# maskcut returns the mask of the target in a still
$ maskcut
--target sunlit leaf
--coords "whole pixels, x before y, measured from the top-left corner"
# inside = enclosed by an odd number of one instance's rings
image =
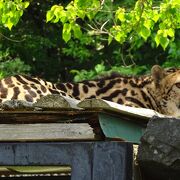
[[[102,64],[97,64],[95,67],[95,71],[98,73],[103,72],[105,70],[105,66]]]
[[[64,41],[67,42],[71,39],[71,32],[70,32],[64,31],[66,32],[63,32],[62,36]]]
[[[171,28],[167,30],[167,35],[171,37],[174,37],[174,30]]]
[[[82,34],[82,32],[80,26],[77,24],[73,25],[72,28],[74,33],[74,37],[77,38],[81,38]]]
[[[0,4],[0,22],[3,26],[8,28],[10,31],[14,25],[15,26],[18,22],[20,18],[23,14],[23,11],[29,6],[29,2],[27,1],[23,2],[22,0],[10,1],[11,0],[7,1],[9,0],[5,1],[1,1]]]
[[[159,39],[159,42],[160,44],[163,48],[165,50],[169,43],[169,39],[166,37],[161,36]]]
[[[110,34],[108,37],[108,45],[112,42],[113,38]]]
[[[54,14],[50,9],[46,14],[46,22],[48,22],[52,20],[54,16]]]
[[[154,23],[150,20],[145,20],[144,24],[143,25],[149,30],[152,26],[153,28]]]
[[[125,9],[123,8],[119,8],[116,12],[116,18],[117,18],[122,22],[124,22],[126,20],[125,15]]]
[[[144,26],[141,26],[141,30],[139,34],[142,36],[140,37],[144,37],[142,38],[146,41],[149,36],[150,36],[151,32],[152,31]]]
[[[29,6],[29,2],[27,1],[26,0],[23,4],[25,9],[26,8]]]
[[[156,9],[155,11],[154,9],[153,14],[152,20],[155,22],[157,22],[159,20],[160,16],[160,15]]]
[[[85,16],[85,14],[83,10],[78,9],[77,14],[77,16],[84,20]]]
[[[6,28],[7,26],[10,31],[13,26],[13,24],[9,19],[8,22],[5,24]]]
[[[63,27],[63,32],[62,36],[65,42],[68,42],[71,38],[71,24],[67,23],[65,23]]]
[[[155,37],[155,41],[157,46],[159,46],[160,40],[160,35],[158,33]]]

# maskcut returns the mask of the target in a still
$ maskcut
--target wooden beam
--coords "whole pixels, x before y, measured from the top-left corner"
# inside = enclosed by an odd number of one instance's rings
[[[57,110],[55,111],[0,111],[0,123],[6,124],[9,123],[34,123],[32,122],[39,123],[46,123],[65,122],[88,122],[88,120],[96,119],[99,117],[97,117],[98,111],[92,111],[74,110],[67,111],[63,110]]]
[[[88,125],[90,124],[83,123],[75,124],[55,123],[47,124],[49,123],[45,123],[41,124],[0,124],[0,141],[64,141],[85,140],[95,140],[95,134],[93,133],[93,129]]]

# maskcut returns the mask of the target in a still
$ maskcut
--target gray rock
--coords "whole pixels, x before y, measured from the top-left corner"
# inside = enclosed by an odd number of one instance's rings
[[[149,122],[146,129],[144,134],[141,139],[141,143],[139,146],[138,156],[137,158],[143,174],[146,180],[149,179],[160,179],[167,180],[165,179],[172,180],[179,180],[180,178],[180,119],[172,118],[163,118],[153,117]]]
[[[36,108],[41,108],[45,109],[52,108],[58,109],[56,108],[62,108],[67,109],[65,108],[70,108],[70,104],[67,102],[65,98],[58,94],[48,94],[50,95],[43,96],[34,103],[33,106]]]
[[[0,104],[1,111],[2,110],[32,110],[33,108],[33,103],[28,102],[21,100],[8,100]]]

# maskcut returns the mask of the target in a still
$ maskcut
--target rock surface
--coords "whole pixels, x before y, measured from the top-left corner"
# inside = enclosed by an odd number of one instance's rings
[[[64,99],[66,98],[64,98],[58,94],[50,94],[45,96],[44,96],[37,100],[37,102],[33,104],[34,107],[43,108],[70,108],[70,104]]]
[[[0,109],[3,110],[32,110],[33,108],[33,103],[28,102],[21,100],[9,100],[5,101],[6,102],[0,104]]]
[[[147,128],[144,134],[141,139],[141,143],[139,147],[138,156],[138,160],[140,167],[142,171],[142,174],[145,180],[161,180],[159,179],[168,180],[179,180],[180,178],[180,119],[172,118],[163,118],[153,117],[149,122],[147,126]]]

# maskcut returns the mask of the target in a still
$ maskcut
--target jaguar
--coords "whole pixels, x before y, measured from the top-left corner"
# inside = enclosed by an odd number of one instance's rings
[[[164,69],[158,65],[154,65],[151,70],[151,72],[149,75],[141,76],[125,76],[118,74],[112,74],[108,76],[99,78],[92,80],[88,80],[76,83],[69,82],[61,83],[52,83],[36,77],[31,77],[24,75],[17,75],[4,78],[0,82],[0,102],[2,103],[8,100],[22,100],[33,103],[37,101],[40,97],[45,96],[49,94],[59,94],[63,96],[67,96],[79,100],[89,99],[94,98],[107,100],[127,106],[145,108],[152,109],[162,114],[178,117],[180,116],[180,68],[172,68],[168,70]]]

